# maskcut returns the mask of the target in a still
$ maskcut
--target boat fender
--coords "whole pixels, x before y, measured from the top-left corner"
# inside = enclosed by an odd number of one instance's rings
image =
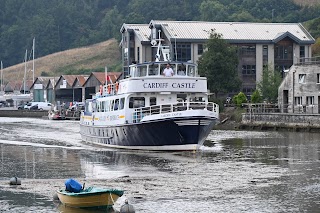
[[[53,196],[53,201],[60,201],[58,196],[56,192]]]
[[[119,87],[119,83],[117,81],[115,85],[116,92],[118,92]]]
[[[100,85],[100,87],[99,92],[101,96],[102,94],[102,85]]]
[[[134,207],[130,204],[129,205],[128,200],[125,200],[125,204],[121,206],[120,211],[120,213],[135,213],[135,211]]]
[[[21,180],[17,177],[12,177],[10,180],[10,185],[21,185]]]

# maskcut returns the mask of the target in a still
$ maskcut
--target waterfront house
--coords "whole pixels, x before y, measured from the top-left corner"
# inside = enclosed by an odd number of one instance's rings
[[[320,113],[320,107],[319,109],[320,99],[320,57],[314,57],[312,58],[300,58],[300,61],[287,70],[284,78],[278,90],[278,102],[281,112],[297,113],[316,114]]]

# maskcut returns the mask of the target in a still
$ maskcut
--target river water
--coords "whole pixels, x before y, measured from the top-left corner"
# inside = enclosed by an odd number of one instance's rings
[[[80,140],[78,121],[55,121],[39,119],[19,118],[0,118],[0,212],[98,212],[78,209],[67,208],[54,202],[52,198],[58,188],[63,188],[64,180],[71,178],[97,185],[102,185],[125,190],[124,195],[117,202],[113,211],[117,213],[126,198],[132,204],[137,212],[151,213],[155,212],[166,213],[176,213],[197,212],[201,213],[216,212],[320,212],[320,167],[319,154],[320,134],[313,133],[238,131],[212,131],[204,145],[196,152],[146,152],[117,150],[91,146]],[[22,185],[17,187],[9,186],[9,179],[16,176],[21,178]]]

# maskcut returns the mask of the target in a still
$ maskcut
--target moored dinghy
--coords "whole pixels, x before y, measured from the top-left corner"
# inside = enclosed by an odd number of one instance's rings
[[[66,189],[56,191],[60,201],[65,205],[70,207],[83,208],[92,208],[94,209],[99,208],[108,209],[112,207],[119,197],[123,195],[124,191],[116,189],[110,189],[95,187],[92,186],[84,189],[78,182],[72,179],[68,179],[66,182]],[[79,188],[80,185],[80,190]]]

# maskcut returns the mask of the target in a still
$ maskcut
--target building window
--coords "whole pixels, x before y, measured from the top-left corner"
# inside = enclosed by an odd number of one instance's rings
[[[295,102],[294,101],[295,105],[302,105],[302,97],[296,97],[294,98]]]
[[[256,75],[256,65],[243,65],[242,68],[242,75]]]
[[[305,57],[305,46],[300,46],[300,56],[301,58]]]
[[[317,83],[320,83],[320,73],[317,73]]]
[[[255,90],[255,88],[253,87],[243,87],[242,92],[247,95],[250,94],[252,94]]]
[[[176,45],[176,48],[174,48],[174,51],[178,51],[174,54],[174,58],[177,60],[175,61],[187,61],[191,60],[191,44],[189,43],[180,43]]]
[[[129,39],[130,41],[134,41],[134,37],[135,39],[134,34],[135,33],[130,33],[129,35]]]
[[[267,45],[263,45],[263,65],[268,65],[268,46]]]
[[[203,44],[198,44],[198,55],[202,55],[203,53]]]
[[[306,74],[299,74],[299,83],[305,83]]]
[[[137,60],[139,64],[140,62],[140,47],[137,47]]]
[[[306,99],[306,104],[309,105],[314,105],[314,96],[307,96]]]
[[[275,48],[275,58],[278,59],[291,59],[292,55],[292,46],[288,46],[276,45]]]
[[[251,56],[256,54],[256,47],[253,45],[248,45],[246,46],[242,46],[240,47],[240,51],[241,55]]]

